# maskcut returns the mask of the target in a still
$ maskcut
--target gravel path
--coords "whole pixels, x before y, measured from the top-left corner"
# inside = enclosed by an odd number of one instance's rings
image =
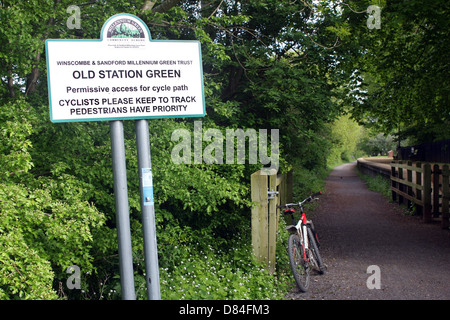
[[[327,179],[325,191],[313,216],[314,224],[318,232],[321,245],[321,254],[328,269],[326,275],[313,275],[309,291],[303,294],[295,288],[285,297],[289,299],[302,300],[338,300],[397,299],[405,300],[420,299],[450,299],[450,231],[441,229],[438,224],[423,224],[419,218],[403,215],[399,206],[388,202],[386,198],[377,193],[370,191],[356,175],[356,162],[336,167]],[[369,289],[367,283],[370,276],[369,284],[377,284],[373,271],[367,273],[368,267],[373,265],[379,267],[381,289]]]

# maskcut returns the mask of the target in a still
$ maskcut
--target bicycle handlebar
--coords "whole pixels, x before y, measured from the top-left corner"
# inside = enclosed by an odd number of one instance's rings
[[[302,201],[297,203],[290,203],[282,205],[277,206],[277,208],[282,208],[286,207],[297,206],[301,207],[304,203],[313,201],[314,200],[318,200],[317,196],[322,195],[322,192],[320,191],[316,193],[314,193]]]

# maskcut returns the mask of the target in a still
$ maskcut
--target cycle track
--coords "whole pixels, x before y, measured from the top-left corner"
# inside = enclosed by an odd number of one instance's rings
[[[287,299],[302,300],[368,300],[379,299],[383,300],[450,299],[450,231],[441,229],[438,224],[424,224],[418,217],[404,216],[403,209],[394,203],[390,203],[385,197],[368,189],[356,174],[356,162],[337,166],[327,178],[324,195],[320,197],[320,205],[311,216],[319,234],[321,255],[328,268],[325,275],[312,275],[310,289],[305,293],[301,293],[295,287],[286,297]],[[380,272],[374,272],[370,266],[376,266]]]

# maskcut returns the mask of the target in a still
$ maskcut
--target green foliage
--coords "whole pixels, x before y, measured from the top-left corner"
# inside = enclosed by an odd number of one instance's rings
[[[34,299],[45,300],[58,298],[52,287],[54,275],[50,263],[41,257],[36,250],[30,248],[24,240],[22,234],[16,230],[10,230],[6,231],[2,228],[0,236],[0,246],[1,250],[0,257],[0,299],[4,300],[15,299]]]
[[[386,136],[382,133],[378,133],[375,137],[371,137],[367,136],[362,139],[359,144],[359,148],[364,151],[368,155],[387,155],[390,150],[396,150],[396,143],[391,135]]]
[[[351,119],[349,115],[344,115],[339,118],[329,126],[331,133],[333,147],[330,151],[327,160],[329,164],[337,164],[343,161],[349,162],[355,160],[358,156],[358,144],[362,137],[363,133],[362,127],[359,126],[355,121]]]
[[[297,168],[294,172],[294,181],[293,192],[295,199],[293,200],[301,200],[306,197],[310,195],[319,191],[324,191],[324,187],[325,185],[324,181],[330,171],[325,169],[312,171],[302,168]]]
[[[2,169],[1,175],[2,179],[6,179],[11,175],[27,171],[33,166],[31,156],[29,150],[32,146],[31,140],[29,138],[32,132],[32,126],[27,116],[30,112],[26,102],[22,100],[17,100],[17,101],[6,103],[0,110],[0,166]]]
[[[393,130],[399,131],[399,139],[402,140],[409,137],[413,143],[418,143],[442,139],[450,137],[449,122],[450,111],[449,94],[450,86],[448,73],[450,57],[444,39],[449,39],[449,2],[445,0],[429,2],[421,0],[406,0],[404,1],[389,1],[379,3],[382,9],[381,14],[382,23],[380,29],[367,30],[360,19],[352,19],[355,15],[349,8],[358,11],[367,8],[368,1],[351,1],[343,14],[349,20],[356,42],[360,48],[358,52],[365,52],[352,62],[359,71],[360,80],[363,84],[360,91],[355,93],[364,98],[355,104],[352,113],[360,122],[376,126],[388,134]]]
[[[173,248],[182,253],[172,267],[161,268],[161,294],[164,299],[191,299],[210,300],[271,299],[282,299],[285,294],[287,287],[288,276],[279,272],[278,276],[269,275],[266,269],[253,260],[251,250],[247,241],[242,241],[238,236],[232,241],[234,246],[226,252],[210,244],[203,249],[186,247],[186,246],[177,247]]]
[[[1,286],[5,298],[40,299],[48,299],[57,296],[51,288],[55,271],[62,274],[68,266],[75,264],[87,272],[93,271],[92,258],[89,253],[93,240],[91,229],[95,229],[103,223],[103,217],[94,207],[77,199],[69,196],[67,200],[63,202],[52,196],[52,192],[65,192],[69,195],[77,186],[77,182],[72,180],[72,186],[68,177],[64,177],[59,184],[43,179],[33,187],[16,184],[0,184],[0,211],[1,215],[0,234],[2,238],[2,266],[0,276],[4,281]],[[38,184],[45,188],[38,188]]]
[[[392,195],[389,178],[387,179],[377,174],[375,177],[358,172],[358,176],[364,181],[370,191],[371,190],[377,192],[381,194],[391,201],[392,201]]]

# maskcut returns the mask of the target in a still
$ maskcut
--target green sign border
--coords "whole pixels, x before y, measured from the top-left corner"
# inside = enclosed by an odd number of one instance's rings
[[[100,36],[100,39],[47,39],[45,42],[46,57],[47,65],[47,70],[48,92],[49,98],[50,118],[51,122],[57,123],[72,122],[103,121],[126,120],[153,119],[172,118],[179,118],[202,117],[206,116],[205,105],[203,71],[201,49],[201,45],[199,41],[195,40],[152,40],[150,32],[146,23],[136,16],[128,13],[120,13],[109,18],[103,25]],[[131,17],[141,22],[147,32],[148,41],[153,42],[174,42],[179,43],[186,42],[190,43],[194,42],[198,44],[198,50],[200,65],[200,72],[202,96],[203,114],[179,115],[167,115],[145,116],[132,116],[128,117],[124,116],[108,118],[93,118],[73,119],[53,120],[51,93],[49,57],[48,44],[50,42],[63,42],[67,41],[74,42],[102,42],[105,28],[109,21],[122,16],[125,17]]]

